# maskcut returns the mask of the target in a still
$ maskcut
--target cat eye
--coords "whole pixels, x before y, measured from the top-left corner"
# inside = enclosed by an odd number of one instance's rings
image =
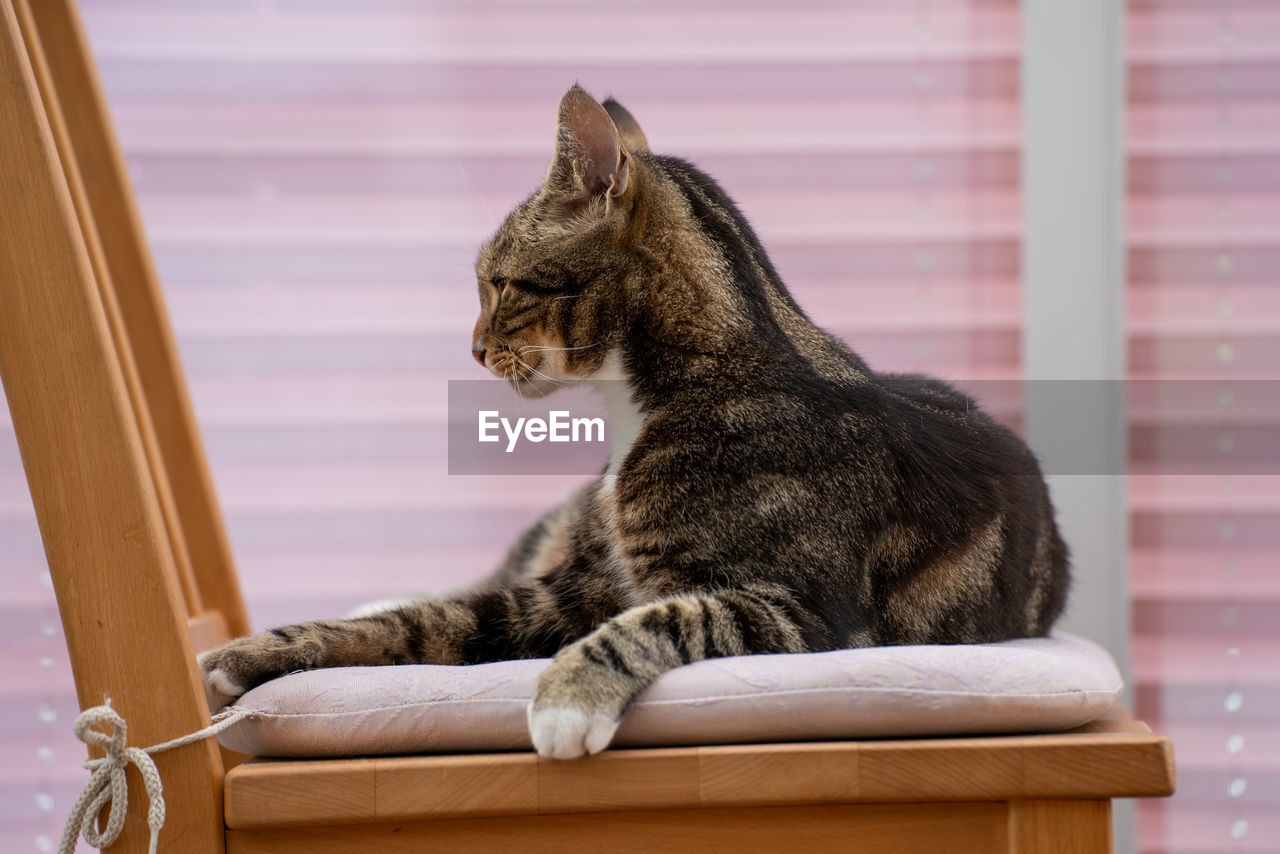
[[[572,285],[567,282],[552,283],[545,280],[536,280],[518,278],[510,280],[509,284],[521,291],[537,294],[547,294],[558,293],[569,289]]]
[[[574,283],[570,282],[556,283],[552,284],[545,281],[522,278],[509,278],[501,276],[492,278],[488,282],[502,295],[509,285],[520,291],[536,294],[558,293],[573,287]]]

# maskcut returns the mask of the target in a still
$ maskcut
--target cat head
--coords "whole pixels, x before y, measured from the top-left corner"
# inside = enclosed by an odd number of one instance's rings
[[[611,99],[602,105],[576,85],[563,96],[558,109],[555,151],[543,184],[529,199],[517,206],[480,250],[476,266],[481,310],[473,333],[472,352],[479,363],[510,382],[525,396],[542,396],[560,385],[596,376],[616,343],[622,290],[635,262],[625,240],[641,177],[637,157],[648,151],[647,140],[633,116]]]
[[[741,370],[750,358],[793,349],[796,337],[813,342],[816,332],[786,291],[748,223],[719,185],[685,160],[649,153],[646,137],[631,114],[611,99],[601,104],[576,85],[559,101],[554,154],[541,188],[516,207],[479,252],[476,265],[481,307],[472,340],[473,354],[481,364],[528,396],[541,396],[564,384],[587,380],[665,376],[670,384],[694,374]]]

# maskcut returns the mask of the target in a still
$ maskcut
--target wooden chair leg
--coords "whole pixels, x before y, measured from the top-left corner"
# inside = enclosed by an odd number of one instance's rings
[[[1027,800],[1010,802],[1008,822],[1010,854],[1112,854],[1111,805],[1109,800]]]

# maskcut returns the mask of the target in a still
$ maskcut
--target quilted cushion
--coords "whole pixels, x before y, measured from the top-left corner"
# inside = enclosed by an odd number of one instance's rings
[[[1119,697],[1123,684],[1112,658],[1096,644],[1063,632],[1051,637],[982,645],[880,647],[807,654],[746,656],[698,662],[666,673],[628,709],[613,742],[613,746],[655,746],[961,734],[1059,731],[1083,724],[1102,716]],[[549,658],[468,666],[403,666],[323,669],[287,675],[248,692],[233,706],[252,714],[218,736],[229,749],[262,756],[307,757],[530,749],[525,707]]]

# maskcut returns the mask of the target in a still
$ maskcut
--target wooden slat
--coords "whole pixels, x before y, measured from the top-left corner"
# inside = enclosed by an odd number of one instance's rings
[[[1036,801],[1013,801],[1009,806],[1009,822],[1008,829],[1010,854],[1109,854],[1113,851],[1110,824],[1111,805],[1109,801]]]
[[[737,854],[762,854],[866,851],[887,854],[927,851],[994,852],[1007,850],[1006,805],[953,803],[827,806],[616,812],[455,820],[252,832],[228,830],[228,854],[348,854],[361,851],[382,854],[437,852],[512,852],[516,854],[558,854],[582,851],[607,851],[611,854],[716,851]]]
[[[0,327],[0,369],[41,530],[82,707],[100,704],[109,696],[128,723],[130,744],[153,744],[209,725],[209,716],[196,671],[163,525],[120,369],[116,361],[85,247],[11,4],[0,2],[0,136],[5,146],[5,166],[0,171]],[[164,840],[180,839],[186,852],[219,852],[224,849],[220,811],[222,768],[211,739],[155,757],[166,786],[166,798],[184,808],[169,815]],[[145,798],[134,798],[118,851],[146,849]]]
[[[377,817],[376,785],[379,760],[350,759],[270,763],[278,771],[264,779],[251,771],[249,778],[259,785],[249,787],[237,786],[232,789],[232,775],[263,766],[262,759],[252,759],[227,772],[228,793],[226,803],[226,819],[237,826],[260,827],[275,825],[298,826],[321,824],[335,825],[347,823],[363,816]],[[499,770],[493,776],[507,784],[510,776]],[[433,808],[429,800],[421,804],[426,811]],[[293,773],[281,773],[287,768],[291,768]]]
[[[153,483],[188,614],[194,616],[203,612],[203,606],[152,420],[99,235],[72,146],[59,97],[50,75],[46,57],[35,29],[29,0],[15,0],[14,7],[70,194],[87,251],[118,362],[120,366]]]
[[[43,0],[31,5],[67,125],[145,393],[197,581],[206,606],[223,614],[233,635],[249,633],[249,624],[228,542],[160,290],[130,188],[127,171],[113,133],[105,101],[73,0]]]
[[[377,815],[383,820],[411,821],[430,815],[455,815],[461,812],[473,815],[536,813],[538,808],[540,785],[545,784],[547,776],[540,773],[541,769],[521,756],[466,755],[440,758],[444,761],[427,766],[419,765],[383,767],[376,776],[375,794]],[[418,795],[425,786],[438,794],[430,804],[425,804]],[[506,773],[493,774],[494,767],[503,767]]]
[[[641,805],[647,808],[683,808],[716,804],[724,802],[704,798],[701,780],[706,755],[701,748],[687,749],[647,749],[606,752],[587,761],[573,763],[536,759],[539,811],[543,813],[628,809]]]
[[[707,802],[739,806],[761,806],[786,803],[794,798],[796,792],[802,792],[815,803],[851,802],[861,800],[864,791],[859,773],[859,750],[840,745],[814,744],[764,745],[742,748],[732,748],[704,756],[701,764],[699,799]]]
[[[231,636],[225,619],[220,612],[212,611],[204,611],[203,613],[188,619],[188,631],[193,649],[197,653],[216,647],[230,640]]]
[[[821,803],[1137,797],[1169,795],[1174,789],[1172,751],[1168,740],[1129,720],[1116,718],[1057,735],[769,745],[742,745],[613,751],[570,763],[541,760],[531,753],[465,757],[445,756],[392,757],[343,762],[253,760],[227,773],[226,817],[229,828],[252,829],[320,823],[352,823],[486,815],[699,807],[774,806]]]

